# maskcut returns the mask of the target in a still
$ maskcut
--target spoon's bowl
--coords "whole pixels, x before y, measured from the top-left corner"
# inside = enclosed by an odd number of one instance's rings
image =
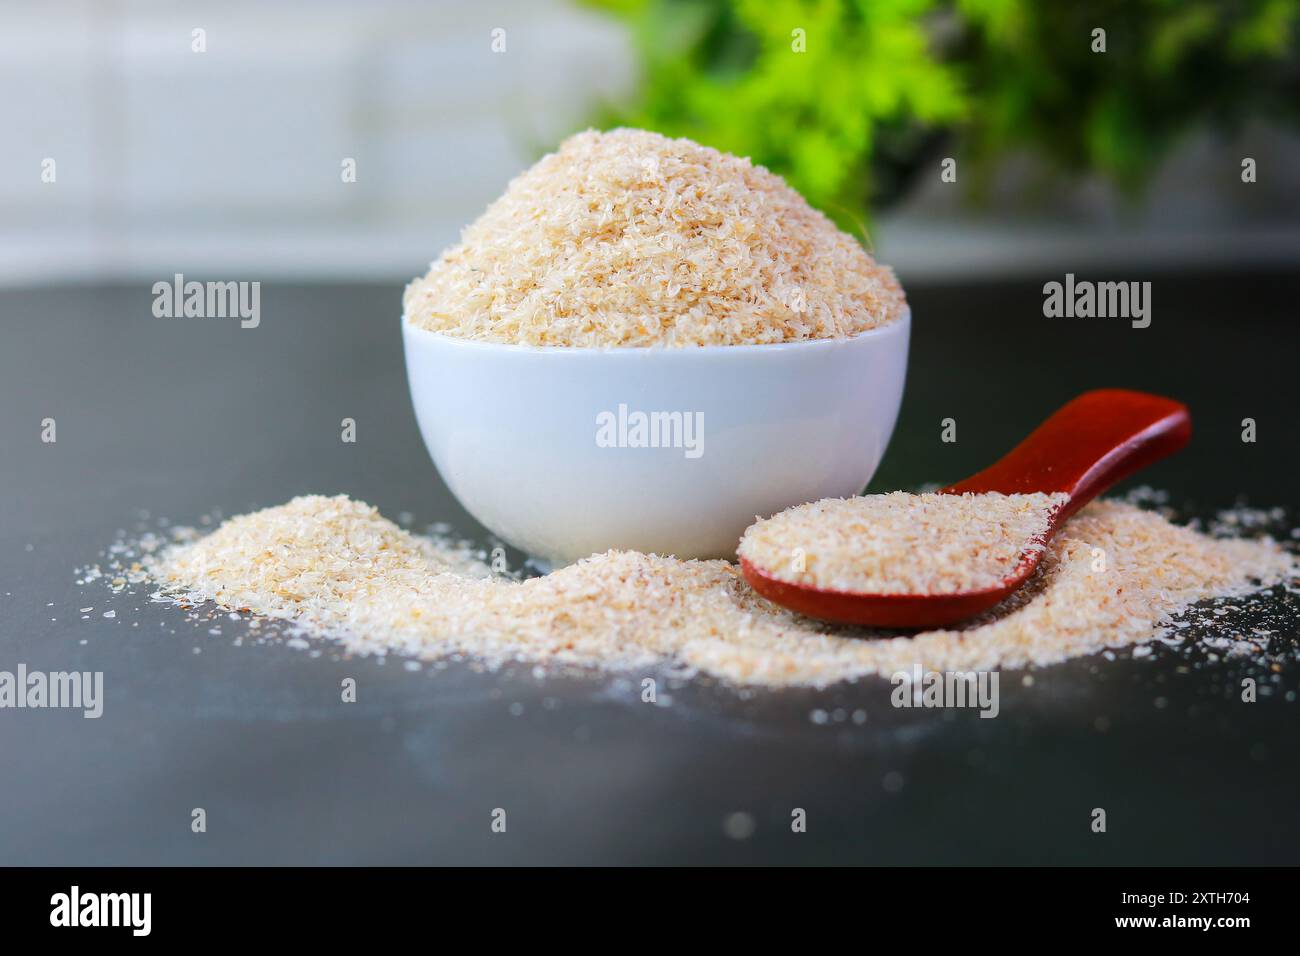
[[[1014,575],[996,587],[983,590],[937,594],[864,595],[859,593],[816,588],[781,580],[743,558],[740,563],[743,575],[754,590],[766,599],[812,618],[866,627],[922,629],[948,626],[973,617],[994,607],[1013,593],[1032,573],[1039,561],[1036,554],[1026,556]]]

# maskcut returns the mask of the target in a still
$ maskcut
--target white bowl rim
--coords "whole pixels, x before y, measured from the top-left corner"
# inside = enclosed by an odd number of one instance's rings
[[[633,355],[680,356],[692,355],[716,357],[722,355],[758,353],[767,354],[784,353],[797,350],[810,351],[817,349],[829,350],[851,346],[861,341],[885,336],[910,326],[910,306],[906,304],[897,319],[847,337],[798,340],[788,342],[733,345],[677,346],[612,346],[590,347],[553,345],[539,346],[514,343],[499,343],[454,336],[413,325],[404,311],[401,318],[403,333],[427,338],[448,346],[487,351],[495,350],[506,354]]]

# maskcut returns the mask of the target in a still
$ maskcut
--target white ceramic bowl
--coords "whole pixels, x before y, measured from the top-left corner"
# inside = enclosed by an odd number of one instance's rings
[[[898,415],[906,370],[910,314],[850,339],[767,345],[656,349],[577,349],[477,343],[402,324],[411,395],[422,436],[443,479],[462,505],[490,531],[531,555],[559,565],[614,547],[688,557],[733,557],[741,533],[755,519],[807,501],[862,492],[882,458]],[[682,414],[651,418],[651,412]]]

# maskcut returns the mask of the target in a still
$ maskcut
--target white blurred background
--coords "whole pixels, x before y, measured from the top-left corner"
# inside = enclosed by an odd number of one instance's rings
[[[596,102],[626,94],[637,80],[631,44],[620,24],[560,0],[366,0],[171,2],[160,0],[3,0],[0,40],[0,282],[13,285],[152,278],[179,272],[265,279],[407,279],[418,273],[503,189],[509,178],[587,120]],[[873,226],[877,251],[907,277],[942,278],[1024,271],[1067,257],[1079,267],[1109,263],[1291,263],[1300,258],[1300,140],[1277,130],[1249,126],[1232,139],[1193,135],[1161,169],[1142,204],[1128,207],[1101,181],[1074,182],[1049,195],[1022,196],[1028,162],[1008,161],[988,204],[973,210],[935,180]],[[1260,179],[1244,192],[1238,172],[1246,154],[1257,160]],[[492,52],[492,30],[506,30],[506,53]],[[356,162],[356,183],[342,181],[344,160]],[[203,29],[207,52],[193,52],[195,29]],[[49,159],[54,160],[55,182],[41,181]]]

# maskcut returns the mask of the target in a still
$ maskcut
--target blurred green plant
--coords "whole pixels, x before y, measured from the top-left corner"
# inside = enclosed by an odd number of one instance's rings
[[[786,177],[808,200],[848,227],[901,198],[921,169],[937,169],[940,155],[957,155],[977,184],[985,180],[994,160],[1013,151],[1028,151],[1049,160],[1049,168],[1105,174],[1133,195],[1180,136],[1203,121],[1234,125],[1259,114],[1294,124],[1300,107],[1300,66],[1293,38],[1300,12],[1300,0],[949,0],[582,0],[629,23],[641,61],[642,81],[632,102],[602,107],[597,124],[648,127],[752,158]],[[1094,28],[1106,29],[1106,52],[1094,52]]]

